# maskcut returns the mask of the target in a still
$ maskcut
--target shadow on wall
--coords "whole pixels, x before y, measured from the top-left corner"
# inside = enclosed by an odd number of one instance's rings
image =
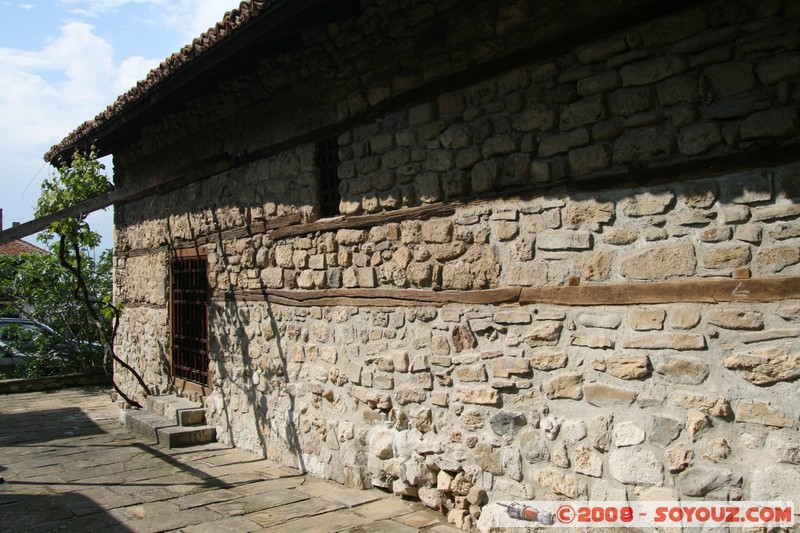
[[[240,445],[241,436],[236,434],[232,421],[238,417],[231,413],[233,398],[226,391],[226,385],[237,389],[246,398],[248,411],[252,417],[252,423],[263,457],[271,457],[269,439],[282,438],[286,447],[295,458],[298,468],[305,474],[306,469],[294,421],[295,413],[295,398],[288,386],[287,359],[280,330],[271,305],[267,303],[267,312],[277,360],[269,352],[253,353],[249,336],[247,332],[251,310],[241,306],[233,294],[218,309],[224,316],[222,328],[230,328],[228,332],[217,331],[214,336],[215,320],[210,323],[210,340],[218,342],[223,354],[215,353],[213,342],[210,349],[211,360],[223,386],[214,387],[222,396],[223,413],[230,443]],[[270,394],[288,397],[288,404],[283,414],[270,412]],[[228,353],[241,356],[241,371],[232,377],[226,364],[235,362],[221,355]],[[230,266],[226,254],[220,253],[220,262],[226,269]],[[273,427],[276,420],[283,420],[285,427]],[[266,300],[266,288],[261,282],[261,288]],[[215,222],[219,229],[219,220],[214,216]],[[279,405],[277,398],[274,407]]]

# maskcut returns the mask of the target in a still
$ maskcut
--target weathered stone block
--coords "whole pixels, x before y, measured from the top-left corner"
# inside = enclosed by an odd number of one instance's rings
[[[569,151],[568,158],[570,166],[574,173],[581,175],[588,174],[608,168],[612,163],[611,150],[608,145],[601,144],[573,150]]]
[[[531,367],[537,370],[548,371],[565,367],[569,359],[564,351],[555,351],[547,349],[538,349],[530,352],[527,356]]]
[[[694,334],[660,333],[655,334],[644,334],[630,337],[622,343],[625,348],[651,349],[692,350],[702,350],[706,348],[706,341],[704,335]]]
[[[730,405],[726,398],[719,396],[700,395],[687,393],[675,393],[670,396],[670,401],[675,405],[689,409],[696,409],[711,415],[722,418],[729,417],[732,413]]]
[[[753,473],[751,480],[751,498],[763,501],[771,501],[780,500],[797,502],[800,497],[800,475],[797,468],[793,468],[788,465],[771,465],[764,468],[757,469]]]
[[[688,69],[688,66],[685,61],[677,57],[659,57],[630,64],[625,66],[620,69],[623,87],[633,86],[648,85],[652,84],[658,81],[678,74]]]
[[[579,333],[572,336],[571,345],[599,349],[613,349],[615,345],[615,341],[611,338],[599,335],[583,334]]]
[[[558,343],[563,328],[563,324],[559,322],[549,321],[545,321],[534,325],[521,331],[524,340],[530,347],[554,345]]]
[[[677,383],[692,384],[697,385],[704,382],[709,374],[709,369],[707,364],[700,360],[691,358],[674,356],[667,359],[656,366],[656,372]]]
[[[601,315],[593,314],[581,314],[578,318],[578,322],[585,327],[593,328],[612,329],[617,329],[620,325],[622,319],[620,315],[612,314],[605,314]]]
[[[694,155],[699,154],[722,144],[723,140],[719,127],[716,123],[698,123],[686,127],[681,130],[678,137],[678,148],[680,152],[686,155]]]
[[[638,394],[634,391],[597,382],[591,382],[583,385],[583,391],[587,402],[597,407],[628,405],[634,402]]]
[[[649,110],[653,105],[652,89],[649,87],[631,87],[616,91],[610,98],[610,106],[613,113],[620,117],[627,117]]]
[[[541,470],[533,472],[533,479],[540,485],[551,490],[556,494],[571,498],[585,498],[588,494],[588,486],[576,476],[559,472],[554,470]]]
[[[551,250],[555,251],[562,250],[584,250],[592,248],[592,237],[591,233],[584,231],[570,231],[560,230],[558,231],[545,231],[539,234],[536,241],[537,247],[542,250]]]
[[[394,391],[395,400],[401,405],[407,405],[411,403],[423,403],[427,398],[427,394],[425,390],[411,383],[404,383],[397,386]]]
[[[528,106],[520,113],[515,117],[512,124],[515,129],[525,132],[536,131],[548,131],[554,128],[557,122],[557,117],[556,112],[550,107],[539,103],[535,103]]]
[[[500,411],[489,418],[490,427],[498,435],[502,436],[513,432],[527,424],[525,417],[522,413]]]
[[[690,410],[686,415],[686,430],[689,434],[689,438],[695,443],[700,438],[700,434],[706,432],[711,426],[711,422],[706,414],[700,411]]]
[[[529,360],[528,359],[504,357],[495,360],[492,367],[492,377],[509,378],[513,376],[523,376],[531,372]]]
[[[772,200],[772,178],[771,173],[760,171],[751,172],[753,171],[736,175],[729,178],[728,185],[725,190],[728,202],[739,204],[750,204],[764,202]],[[737,212],[732,211],[723,213],[726,223],[731,223],[740,222],[746,220],[750,213],[750,210],[744,211]]]
[[[675,203],[675,194],[671,191],[657,192],[659,193],[644,192],[636,195],[623,203],[623,212],[627,215],[633,217],[638,217],[662,214],[666,213]]]
[[[540,157],[549,157],[558,154],[567,152],[572,148],[580,147],[589,144],[589,132],[584,128],[578,128],[566,133],[544,134],[540,141],[538,151]]]
[[[665,465],[671,474],[679,473],[686,469],[691,464],[694,454],[692,450],[682,446],[677,446],[679,447],[664,451],[664,457]]]
[[[611,426],[613,422],[613,415],[602,415],[592,419],[588,430],[589,442],[596,450],[603,451],[609,449],[611,441]]]
[[[710,88],[718,95],[725,96],[729,96],[749,91],[755,87],[755,79],[753,74],[752,67],[749,62],[740,61],[712,65],[704,69],[704,75],[709,80]]]
[[[744,371],[745,379],[757,385],[766,385],[782,381],[788,381],[800,377],[800,355],[789,353],[788,349],[776,347],[762,349],[754,353],[733,355],[723,359],[723,365],[728,369]]]
[[[493,189],[496,183],[499,173],[499,167],[496,160],[492,159],[487,161],[482,161],[476,164],[472,170],[471,175],[471,180],[472,190],[477,193],[481,193],[489,191]]]
[[[390,429],[378,426],[376,426],[370,431],[369,442],[369,447],[370,455],[384,460],[394,457],[393,443],[396,432]]]
[[[468,324],[459,324],[454,326],[451,331],[451,338],[455,351],[459,353],[476,346],[478,342]]]
[[[716,310],[708,313],[707,316],[708,323],[714,325],[728,329],[743,330],[755,330],[762,329],[764,324],[762,313],[757,311],[731,310]]]
[[[266,288],[282,288],[284,283],[283,269],[279,268],[264,268],[261,273],[261,279]]]
[[[745,119],[742,123],[740,130],[741,139],[746,140],[762,138],[787,137],[797,134],[798,128],[798,118],[796,109],[787,107],[776,107],[754,114]]]
[[[694,248],[689,241],[680,241],[673,243],[651,245],[629,256],[623,260],[620,269],[620,273],[627,278],[639,280],[653,280],[692,275],[695,271],[696,261]]]
[[[470,404],[487,405],[497,405],[500,399],[499,391],[489,388],[481,388],[477,389],[465,388],[456,388],[453,394],[454,401]]]
[[[493,314],[492,319],[496,323],[505,325],[516,324],[530,324],[532,320],[530,312],[520,311],[498,311]]]
[[[789,204],[781,204],[756,208],[752,212],[752,220],[757,222],[760,221],[771,221],[775,220],[795,218],[800,216],[800,205],[793,203]]]
[[[604,237],[603,241],[608,244],[619,246],[630,244],[636,241],[638,237],[637,233],[627,228],[619,227],[614,227],[610,228],[605,228]]]
[[[735,412],[736,420],[740,422],[747,422],[754,423],[766,426],[793,428],[795,422],[791,417],[783,413],[771,405],[767,402],[760,400],[742,400],[737,407]]]
[[[615,206],[614,202],[601,202],[596,199],[580,200],[576,199],[568,203],[566,207],[563,209],[562,222],[565,227],[571,229],[585,229],[593,231],[599,230],[602,226],[610,223],[614,220],[615,214]]]
[[[548,399],[565,399],[580,400],[583,396],[582,386],[583,380],[582,375],[575,373],[564,373],[550,380],[543,385],[543,391]]]
[[[580,96],[586,96],[613,91],[621,86],[621,80],[618,73],[613,70],[578,80],[577,85],[577,91]]]
[[[488,379],[484,365],[467,366],[461,366],[455,371],[455,375],[458,380],[462,382],[484,382]]]
[[[614,356],[603,359],[608,373],[620,379],[630,380],[643,378],[650,374],[651,370],[649,357],[645,356]]]
[[[519,150],[519,144],[518,139],[506,134],[498,134],[491,136],[484,141],[482,148],[482,154],[485,160],[497,155],[502,155],[511,154]]]
[[[719,246],[708,249],[704,249],[701,255],[701,264],[706,267],[715,269],[722,268],[736,268],[745,265],[750,261],[751,255],[749,246],[745,245],[729,245],[727,246]]]
[[[662,159],[673,153],[675,149],[675,138],[671,132],[650,128],[643,128],[627,131],[614,142],[613,159],[615,163],[624,164],[636,161],[646,161]]]
[[[438,107],[436,102],[432,101],[429,102],[425,102],[412,107],[409,111],[408,118],[409,125],[413,127],[420,126],[431,122],[437,118]]]
[[[606,116],[606,109],[602,94],[586,97],[579,101],[566,107],[562,112],[559,123],[560,130],[572,130],[578,127],[596,123],[605,120]]]
[[[624,448],[612,450],[608,456],[609,474],[615,479],[624,484],[647,485],[662,486],[664,481],[663,465],[652,451],[641,448]]]
[[[663,448],[667,446],[678,438],[684,426],[682,421],[671,418],[658,415],[654,415],[650,418],[647,433],[649,442]]]
[[[700,497],[716,491],[721,490],[732,485],[741,485],[742,478],[730,470],[722,468],[714,468],[698,465],[684,471],[678,476],[676,484],[682,494],[687,496]]]
[[[753,263],[756,272],[777,273],[790,266],[797,264],[800,260],[800,249],[795,246],[777,246],[775,247],[760,248],[756,254]]]
[[[388,411],[392,406],[391,398],[389,393],[383,393],[375,391],[362,387],[353,387],[352,394],[357,400],[367,405],[371,408],[383,411]]]
[[[602,477],[603,467],[603,460],[601,455],[585,444],[574,449],[573,454],[573,464],[576,473],[598,478]]]
[[[641,331],[662,330],[666,316],[666,312],[663,310],[634,310],[629,315],[629,324],[631,328],[637,331]]]
[[[658,101],[663,107],[672,106],[682,106],[680,107],[674,107],[670,110],[674,120],[678,117],[686,117],[678,121],[682,125],[686,125],[690,122],[689,117],[693,120],[697,113],[694,108],[689,106],[700,99],[700,93],[698,89],[697,76],[691,72],[686,74],[672,77],[662,81],[656,84],[656,94],[658,97]]]
[[[796,79],[800,74],[800,55],[794,54],[787,54],[770,59],[759,64],[756,69],[759,78],[764,85],[772,85],[784,80]]]
[[[622,422],[614,425],[613,434],[613,443],[618,447],[626,447],[636,445],[645,441],[645,431],[633,422]]]

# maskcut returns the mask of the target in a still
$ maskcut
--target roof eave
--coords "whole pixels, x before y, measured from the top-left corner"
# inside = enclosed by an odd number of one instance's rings
[[[91,147],[96,147],[100,156],[111,154],[114,147],[105,142],[110,137],[127,127],[153,106],[166,100],[177,91],[232,55],[253,43],[291,18],[315,5],[330,0],[291,0],[293,1],[260,2],[261,10],[244,24],[231,30],[229,34],[211,44],[197,56],[180,65],[166,76],[159,69],[165,68],[178,53],[171,56],[134,88],[119,97],[117,101],[94,119],[86,121],[58,144],[54,145],[44,156],[44,160],[56,166],[63,160],[68,160],[75,151],[88,152]],[[181,50],[197,45],[199,38]],[[150,86],[143,90],[139,87],[149,82]],[[136,96],[124,101],[133,92]],[[242,7],[251,2],[242,2]],[[200,38],[207,38],[208,32]]]

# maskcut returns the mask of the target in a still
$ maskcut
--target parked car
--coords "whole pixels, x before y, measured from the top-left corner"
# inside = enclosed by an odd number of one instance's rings
[[[33,359],[43,356],[49,356],[55,358],[63,358],[59,353],[61,344],[57,334],[51,328],[46,325],[30,319],[20,318],[0,318],[0,372],[12,372],[16,369],[27,366]]]

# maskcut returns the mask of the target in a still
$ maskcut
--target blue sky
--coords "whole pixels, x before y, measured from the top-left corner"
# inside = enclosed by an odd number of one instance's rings
[[[82,123],[96,115],[167,57],[222,19],[225,12],[239,6],[239,0],[0,0],[0,159],[3,163],[0,173],[0,206],[3,210],[4,227],[31,220],[42,180],[53,171],[42,159],[44,153]],[[103,234],[102,248],[112,247],[112,215],[110,210],[90,216],[90,223]],[[103,160],[111,175],[111,160]]]

